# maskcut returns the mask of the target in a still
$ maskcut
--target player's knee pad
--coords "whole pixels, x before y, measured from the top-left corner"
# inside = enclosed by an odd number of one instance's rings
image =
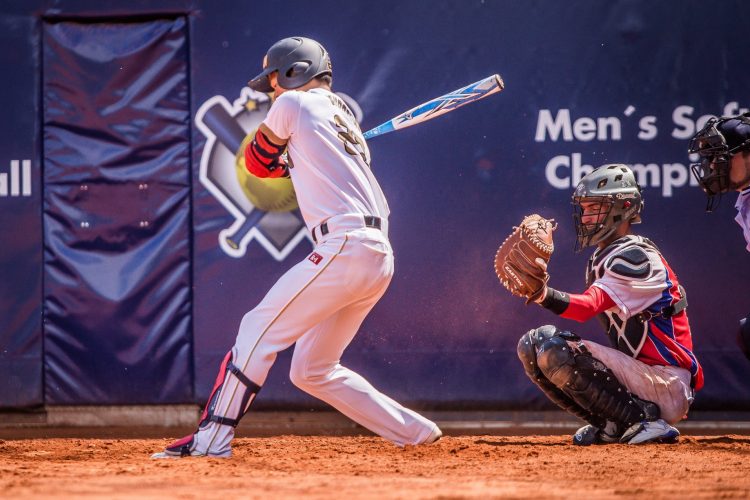
[[[220,367],[219,372],[207,404],[200,418],[199,429],[211,422],[236,427],[241,419],[248,410],[251,404],[260,390],[260,386],[251,381],[233,362],[234,353],[230,350],[225,357]]]
[[[555,380],[558,368],[570,363],[573,351],[568,342],[575,342],[580,343],[580,337],[568,331],[562,330],[555,328],[553,332],[545,328],[545,330],[537,329],[536,339],[537,361],[540,370],[542,374],[557,386],[560,387],[559,381]]]
[[[551,382],[539,368],[538,354],[544,344],[552,338],[579,338],[568,332],[562,331],[552,325],[545,325],[536,329],[529,330],[520,339],[517,348],[517,353],[527,375],[534,384],[538,386],[551,401],[564,410],[597,426],[602,423]]]
[[[536,330],[528,330],[519,340],[517,347],[517,354],[527,375],[533,380],[540,375],[537,364],[536,353],[536,347],[533,334],[534,334]]]
[[[616,422],[626,427],[641,421],[658,419],[660,415],[659,407],[655,403],[641,399],[630,393],[609,368],[590,354],[581,343],[576,347],[571,347],[563,337],[555,337],[545,342],[538,355],[539,370],[557,387],[584,409],[596,417]]]
[[[533,380],[541,375],[538,368],[537,353],[543,343],[558,334],[561,331],[552,325],[545,325],[538,328],[527,331],[520,339],[517,346],[517,354],[523,365],[524,369],[529,377]]]

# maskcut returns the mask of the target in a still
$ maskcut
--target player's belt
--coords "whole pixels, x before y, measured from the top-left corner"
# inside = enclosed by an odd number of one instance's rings
[[[335,217],[319,225],[312,230],[312,236],[315,243],[317,243],[319,238],[323,237],[330,233],[333,227],[337,227],[340,226],[353,229],[359,227],[368,227],[382,230],[383,221],[380,217],[369,215],[359,216],[354,216],[352,221],[352,216],[345,216]]]
[[[643,311],[635,316],[640,318],[642,322],[648,321],[655,317],[661,317],[668,319],[686,309],[688,305],[686,296],[686,292],[682,285],[678,285],[678,289],[681,297],[675,304],[664,308],[657,312]]]

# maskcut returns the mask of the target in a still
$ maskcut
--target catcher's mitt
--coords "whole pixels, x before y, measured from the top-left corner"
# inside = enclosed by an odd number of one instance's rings
[[[495,256],[494,269],[503,286],[516,296],[525,297],[528,303],[539,299],[549,278],[547,271],[547,265],[554,249],[553,238],[553,231],[558,227],[553,219],[546,219],[536,214],[525,217],[521,223],[505,240],[499,248]]]

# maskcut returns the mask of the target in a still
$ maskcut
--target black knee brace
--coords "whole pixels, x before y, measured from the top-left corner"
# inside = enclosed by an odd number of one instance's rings
[[[520,338],[517,348],[517,353],[527,375],[535,385],[539,387],[546,396],[560,408],[586,421],[599,428],[604,428],[605,420],[589,412],[561,390],[544,375],[538,366],[537,353],[544,343],[557,335],[566,334],[573,339],[579,339],[569,332],[562,332],[552,325],[545,325],[536,329],[530,330]]]
[[[654,420],[660,417],[659,407],[655,403],[641,399],[630,393],[627,389],[603,363],[592,356],[581,342],[572,349],[564,335],[556,334],[544,341],[538,350],[537,357],[539,370],[550,382],[581,407],[595,416],[621,424],[624,428],[644,420]]]

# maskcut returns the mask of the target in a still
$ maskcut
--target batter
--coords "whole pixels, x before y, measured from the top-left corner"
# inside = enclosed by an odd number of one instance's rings
[[[370,153],[353,113],[343,101],[331,91],[332,71],[329,55],[320,44],[307,38],[294,37],[281,40],[270,48],[264,59],[264,70],[247,84],[257,91],[273,93],[274,102],[244,154],[249,172],[259,177],[291,177],[304,220],[316,243],[312,253],[284,274],[255,308],[243,316],[235,344],[220,367],[218,378],[195,433],[173,443],[153,458],[196,456],[230,457],[234,430],[263,385],[277,353],[296,343],[289,376],[297,387],[328,403],[361,425],[397,445],[433,443],[443,435],[436,424],[378,391],[362,376],[341,365],[339,359],[371,309],[384,294],[394,273],[394,258],[387,234],[389,210],[387,201],[370,168]]]

